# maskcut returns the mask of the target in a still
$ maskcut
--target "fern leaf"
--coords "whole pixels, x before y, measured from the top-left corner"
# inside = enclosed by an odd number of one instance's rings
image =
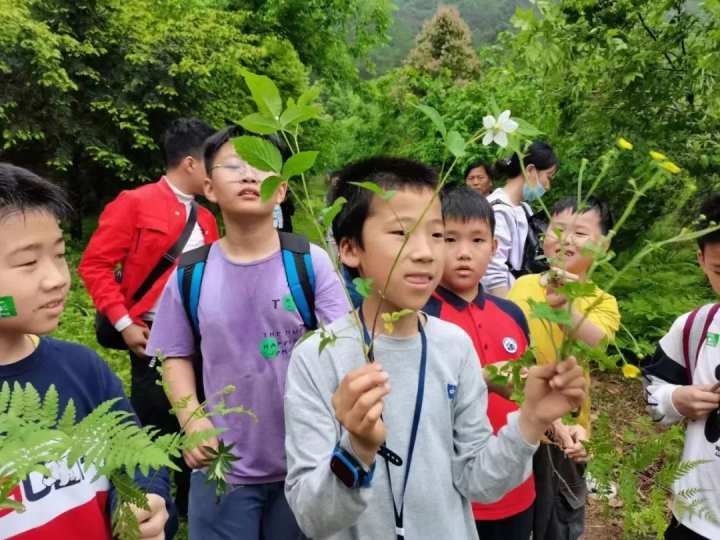
[[[71,398],[66,405],[65,409],[59,421],[58,420],[57,428],[61,431],[67,433],[71,432],[73,427],[75,423],[76,414],[76,410],[74,402]]]

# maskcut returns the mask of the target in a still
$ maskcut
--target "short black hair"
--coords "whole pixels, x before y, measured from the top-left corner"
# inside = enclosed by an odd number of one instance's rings
[[[232,139],[244,135],[250,135],[259,137],[269,141],[277,147],[281,154],[284,162],[293,154],[283,139],[275,134],[263,136],[249,133],[239,126],[235,125],[230,125],[214,133],[206,139],[203,148],[203,157],[207,175],[210,176],[214,163],[215,158],[221,147],[227,143]]]
[[[362,248],[362,230],[368,215],[372,199],[374,195],[371,191],[352,184],[351,182],[373,182],[386,191],[401,189],[436,189],[438,184],[438,176],[435,170],[425,164],[405,158],[382,156],[377,156],[352,163],[335,173],[337,180],[331,191],[330,205],[341,196],[347,200],[340,212],[333,220],[332,229],[335,240],[338,245],[345,238],[353,240]]]
[[[698,224],[698,229],[702,229],[710,227],[714,225],[720,224],[720,193],[716,192],[709,195],[702,203],[699,210],[700,216]],[[720,243],[720,229],[701,236],[697,240],[700,251],[704,251],[706,245],[711,244]]]
[[[30,211],[41,211],[46,212],[60,220],[70,218],[72,208],[63,189],[28,170],[8,163],[0,163],[0,219],[3,219],[16,212],[24,214]]]
[[[476,220],[485,221],[489,226],[492,234],[494,235],[495,225],[495,217],[492,207],[483,195],[465,185],[457,185],[447,187],[441,192],[442,212],[444,221],[453,220],[460,221],[466,223],[472,220]]]
[[[214,129],[202,121],[196,118],[181,118],[173,121],[166,130],[163,135],[162,143],[165,166],[169,169],[177,166],[186,156],[192,156],[196,158],[200,158],[202,154],[203,143],[214,131]]]
[[[522,173],[523,165],[526,169],[529,165],[534,165],[538,171],[543,171],[559,166],[559,161],[552,147],[547,143],[540,141],[534,141],[525,149],[522,166],[517,153],[513,153],[510,158],[498,160],[493,167],[493,174],[499,178],[506,178],[510,179],[520,176]]]
[[[488,176],[492,181],[494,178],[494,174],[493,167],[487,162],[483,160],[475,160],[466,167],[463,179],[467,179],[468,176],[473,169],[481,167],[483,168]]]
[[[558,200],[551,209],[551,216],[555,216],[569,209],[573,213],[586,213],[594,210],[598,214],[600,223],[601,230],[603,235],[607,235],[614,225],[614,219],[608,203],[605,199],[593,196],[582,202],[579,207],[577,197],[569,196]]]

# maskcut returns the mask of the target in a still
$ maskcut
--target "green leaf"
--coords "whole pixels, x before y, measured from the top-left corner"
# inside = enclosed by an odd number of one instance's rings
[[[352,281],[358,294],[364,298],[367,298],[371,294],[373,281],[372,278],[367,278],[356,277]]]
[[[319,86],[313,86],[304,92],[298,99],[297,104],[301,106],[309,105],[319,97],[321,91]]]
[[[270,142],[259,137],[251,136],[242,136],[231,139],[239,156],[253,167],[262,171],[281,174],[282,166],[282,156],[277,147]]]
[[[286,180],[279,176],[271,176],[263,181],[261,184],[261,191],[260,189],[261,200],[265,202],[271,199],[274,194],[280,185]]]
[[[430,119],[437,130],[442,136],[444,140],[447,135],[447,130],[444,121],[442,117],[437,110],[432,107],[425,105],[420,105],[416,105],[416,108],[422,112]]]
[[[243,118],[239,123],[245,129],[252,132],[262,134],[274,134],[281,128],[280,123],[275,119],[260,113],[253,113]]]
[[[290,157],[283,166],[282,175],[284,178],[288,180],[294,176],[297,176],[309,170],[313,166],[318,155],[318,151],[303,151],[295,154]]]
[[[329,226],[333,223],[332,222],[342,209],[344,205],[347,201],[347,199],[343,197],[338,197],[333,203],[331,207],[325,208],[320,212],[320,216],[324,225]]]
[[[545,302],[538,302],[532,299],[527,299],[530,307],[531,318],[567,326],[572,326],[572,321],[570,315],[566,309],[555,309]]]
[[[240,69],[242,74],[260,113],[263,113],[274,118],[279,118],[282,111],[282,101],[277,87],[273,81],[268,77],[263,75],[257,75],[245,69]]]
[[[306,106],[308,105],[289,105],[287,109],[282,114],[280,118],[280,125],[285,129],[308,120],[314,119],[319,117],[323,109],[318,105]]]
[[[463,157],[466,152],[466,142],[462,136],[457,131],[453,130],[447,134],[446,144],[448,149],[452,155],[458,158]]]
[[[351,184],[368,190],[374,193],[380,197],[385,200],[390,200],[396,193],[396,191],[386,191],[376,183],[367,181],[362,182],[348,182]]]
[[[543,132],[528,122],[520,118],[516,117],[512,117],[518,124],[518,128],[516,131],[517,134],[525,137],[526,138],[531,138],[536,137],[543,134]]]
[[[321,354],[326,347],[335,343],[337,339],[336,335],[332,333],[329,333],[322,336],[321,340],[319,345],[318,354]]]
[[[556,290],[561,294],[570,300],[586,297],[590,297],[594,295],[597,287],[593,282],[566,282]]]

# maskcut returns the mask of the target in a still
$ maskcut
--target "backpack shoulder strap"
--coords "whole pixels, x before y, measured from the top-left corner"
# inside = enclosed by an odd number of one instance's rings
[[[207,259],[212,244],[207,244],[195,249],[187,252],[182,255],[180,262],[178,266],[177,275],[180,297],[188,319],[192,327],[196,343],[199,343],[200,339],[198,312],[201,286]]]
[[[318,324],[315,312],[315,278],[310,251],[310,244],[307,238],[301,235],[279,231],[281,250],[286,277],[292,297],[305,326],[309,331],[317,328]]]
[[[698,307],[691,312],[686,320],[683,328],[682,345],[684,366],[688,377],[689,384],[692,384],[692,378],[702,346],[708,334],[709,328],[716,314],[720,308],[720,304],[709,304]]]

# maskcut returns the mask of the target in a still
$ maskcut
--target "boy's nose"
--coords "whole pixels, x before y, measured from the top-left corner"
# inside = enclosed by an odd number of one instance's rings
[[[62,288],[68,285],[69,279],[68,272],[64,271],[61,265],[50,263],[45,266],[47,266],[40,284],[44,290],[52,290]]]
[[[413,260],[427,262],[431,262],[434,260],[434,256],[430,240],[423,234],[417,231],[411,235],[411,236],[406,247],[409,251]]]

